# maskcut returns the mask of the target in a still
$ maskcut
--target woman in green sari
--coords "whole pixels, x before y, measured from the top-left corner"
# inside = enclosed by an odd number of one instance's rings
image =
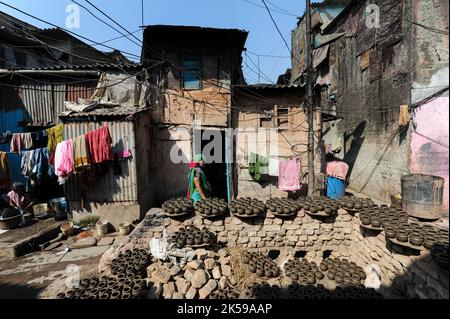
[[[196,165],[191,167],[189,172],[188,179],[189,180],[188,197],[194,201],[194,204],[203,199],[205,199],[210,195],[211,187],[202,168],[205,166],[204,156],[201,154],[197,154],[194,158],[194,164]]]

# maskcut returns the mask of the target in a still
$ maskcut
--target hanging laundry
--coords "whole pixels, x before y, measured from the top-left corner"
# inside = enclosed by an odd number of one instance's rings
[[[340,179],[345,180],[348,172],[349,166],[349,165],[344,162],[340,161],[331,161],[327,163],[326,170],[327,176],[335,177]]]
[[[10,152],[13,153],[18,153],[20,154],[22,147],[22,143],[21,134],[19,133],[14,133],[12,136],[10,146]]]
[[[259,165],[260,163],[258,157],[258,155],[254,153],[250,153],[248,161],[248,167],[249,174],[254,180],[259,181],[261,176],[260,175],[260,169]]]
[[[0,136],[0,144],[6,144],[11,142],[12,134],[13,133],[7,132],[5,133],[1,133]]]
[[[42,130],[43,131],[33,132],[31,133],[33,145],[36,148],[43,148],[47,146],[48,142],[48,137],[46,133],[46,131]]]
[[[35,162],[34,159],[34,150],[30,150],[32,151],[23,151],[22,153],[21,166],[21,174],[31,179],[33,178],[33,170]]]
[[[11,176],[9,164],[6,152],[0,152],[0,189],[9,187],[11,183]]]
[[[112,160],[113,159],[111,145],[112,141],[109,130],[109,129],[106,123],[105,125],[98,129],[85,134],[86,142],[89,151],[91,163],[94,164]]]
[[[272,176],[278,176],[279,174],[279,160],[276,158],[269,158],[269,175]]]
[[[47,136],[47,145],[49,152],[52,152],[55,148],[58,143],[62,142],[63,138],[63,129],[64,127],[62,123],[58,125],[48,129],[45,131]]]
[[[75,170],[80,169],[89,165],[90,163],[89,155],[88,150],[86,143],[85,135],[81,135],[73,139],[73,152],[74,166]]]
[[[282,191],[296,191],[301,189],[300,177],[301,167],[301,162],[300,158],[296,158],[285,161],[279,161],[279,172],[278,185],[278,189]]]
[[[55,172],[58,177],[59,184],[64,184],[67,180],[73,171],[73,140],[67,140],[57,144],[55,152],[55,160],[54,158],[55,166]]]
[[[131,150],[127,149],[128,150],[117,151],[116,154],[119,159],[126,159],[131,157],[132,155]]]
[[[399,126],[407,126],[409,122],[409,106],[407,105],[402,105],[400,106],[399,119]]]
[[[22,148],[27,149],[31,149],[33,146],[33,142],[31,133],[21,133],[20,137],[21,139]]]
[[[264,156],[258,155],[260,173],[262,175],[268,175],[269,173],[269,158]]]
[[[34,178],[38,180],[41,180],[47,177],[51,177],[56,174],[54,174],[54,170],[52,166],[48,164],[49,158],[49,153],[47,148],[45,147],[46,148],[42,148],[34,150],[34,166],[32,170]]]

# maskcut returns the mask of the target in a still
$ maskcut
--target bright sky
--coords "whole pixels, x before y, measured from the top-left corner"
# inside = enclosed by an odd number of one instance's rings
[[[258,57],[250,52],[262,55],[271,55],[277,57],[259,57],[260,71],[260,82],[265,83],[276,82],[279,75],[285,72],[290,66],[289,52],[260,0],[144,0],[144,25],[157,24],[193,25],[223,28],[237,28],[249,31],[249,35],[246,45],[248,52],[243,64],[244,74],[248,83],[258,83]],[[62,27],[66,27],[66,7],[74,2],[70,0],[2,0],[5,2],[24,11]],[[141,0],[89,0],[128,30],[132,32],[139,29],[141,22]],[[296,16],[301,16],[305,8],[305,0],[266,0],[267,5],[271,8],[273,16],[290,47],[290,35],[297,22]],[[79,34],[100,42],[120,36],[120,34],[95,18],[84,9],[80,7],[80,28],[70,30]],[[123,38],[106,43],[110,46],[125,51],[140,55],[140,48],[127,39]],[[46,28],[51,27],[0,4],[0,10],[39,27]],[[80,4],[88,8],[99,17],[113,25],[113,23],[92,7],[84,0],[74,0]],[[141,32],[136,32],[136,36],[141,39]],[[96,47],[100,49],[110,51],[106,48]]]

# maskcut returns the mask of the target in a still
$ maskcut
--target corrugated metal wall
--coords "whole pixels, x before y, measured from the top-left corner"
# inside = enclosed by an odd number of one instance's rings
[[[94,92],[98,82],[97,80],[93,81],[89,81],[78,84],[68,84],[67,86],[66,101],[77,102],[79,98],[86,99],[90,99],[92,96]]]
[[[57,115],[62,112],[65,111],[64,100],[65,102],[66,92],[66,85],[64,84],[54,84],[53,87],[53,99],[54,119],[54,123],[60,123],[59,119]]]
[[[30,121],[34,123],[43,123],[54,122],[54,110],[52,89],[52,85],[38,83],[35,81],[28,80],[30,81],[23,81],[20,87],[19,94],[22,100],[23,106],[26,112],[25,120]]]
[[[136,151],[134,128],[133,122],[108,122],[109,127],[112,139],[112,145],[115,151],[127,149],[131,149],[133,157],[121,162],[122,174],[118,176],[114,175],[113,165],[111,164],[106,175],[97,177],[94,183],[87,185],[80,183],[76,175],[71,176],[68,183],[67,196],[69,201],[81,201],[81,189],[85,194],[85,201],[96,202],[138,202],[137,188],[136,165],[134,155]],[[95,129],[99,128],[104,123],[92,122],[75,123],[65,124],[64,129],[64,139],[69,139],[74,138]]]

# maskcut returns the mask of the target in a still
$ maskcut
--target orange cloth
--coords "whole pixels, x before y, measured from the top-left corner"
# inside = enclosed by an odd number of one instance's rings
[[[109,130],[109,129],[106,123],[105,125],[98,129],[85,134],[86,143],[92,164],[99,163],[107,161],[112,160],[112,154],[111,145],[112,141]]]
[[[399,121],[399,126],[407,126],[409,121],[409,114],[408,105],[402,105],[400,106]]]
[[[11,183],[10,172],[9,164],[6,152],[0,152],[0,188],[7,188],[9,187]]]
[[[327,176],[336,177],[345,181],[349,167],[345,162],[337,161],[332,161],[327,163],[326,171],[327,175]]]

